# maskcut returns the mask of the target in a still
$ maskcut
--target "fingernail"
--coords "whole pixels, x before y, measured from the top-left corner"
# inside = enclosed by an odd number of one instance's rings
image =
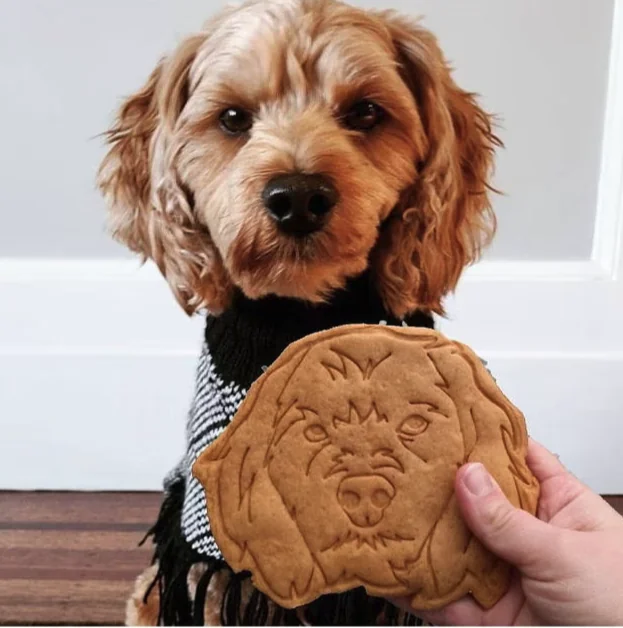
[[[494,482],[490,475],[481,463],[471,463],[463,475],[462,480],[468,491],[475,496],[481,497],[490,493],[494,487]]]

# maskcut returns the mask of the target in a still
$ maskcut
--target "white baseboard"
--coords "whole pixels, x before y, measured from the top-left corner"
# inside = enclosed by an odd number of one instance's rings
[[[184,451],[185,415],[192,397],[196,358],[192,355],[90,354],[0,355],[0,381],[2,420],[0,443],[0,489],[28,490],[43,489],[66,490],[160,490],[164,476],[181,458]]]
[[[191,399],[195,364],[195,355],[168,353],[106,353],[98,354],[7,354],[0,356],[0,378],[2,418],[2,437],[0,441],[0,489],[113,490],[160,490],[164,475],[177,463],[183,451],[185,417]],[[623,381],[623,355],[591,356],[508,354],[483,354],[504,391],[525,413],[531,435],[556,451],[567,466],[598,492],[623,494],[623,475],[620,471],[623,406],[619,388],[612,383]]]
[[[623,354],[518,354],[509,353],[502,356],[485,353],[483,357],[488,360],[491,369],[499,384],[507,395],[524,413],[531,436],[559,454],[563,462],[575,475],[601,494],[623,494],[623,476],[621,464],[623,401],[618,383],[623,381]]]
[[[0,352],[33,351],[101,350],[144,351],[195,351],[201,330],[201,317],[188,318],[176,304],[166,284],[151,263],[141,268],[134,260],[0,260]],[[623,290],[607,271],[591,261],[529,262],[486,261],[469,269],[455,296],[447,300],[449,319],[443,323],[449,334],[462,339],[480,350],[508,350],[604,352],[623,348],[623,326],[618,324],[623,308]]]
[[[150,264],[142,269],[133,261],[98,261],[0,260],[0,489],[159,489],[164,474],[176,463],[183,450],[185,416],[191,398],[196,355],[200,346],[203,323],[202,317],[187,318],[175,303],[164,281]],[[623,290],[609,273],[589,262],[485,262],[470,271],[449,306],[449,318],[440,322],[443,332],[468,344],[489,360],[503,388],[525,412],[534,435],[561,454],[568,466],[597,490],[623,494],[620,447],[623,442],[623,398],[619,392],[623,374]]]

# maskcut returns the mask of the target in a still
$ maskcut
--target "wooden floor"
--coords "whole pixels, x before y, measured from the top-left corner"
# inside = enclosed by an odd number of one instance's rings
[[[136,576],[150,561],[150,547],[138,548],[137,544],[156,517],[161,495],[154,493],[0,493],[0,624],[34,625],[39,624],[118,625],[123,622],[125,601]],[[623,496],[608,499],[623,514]]]
[[[0,493],[0,624],[79,624],[118,625],[123,622],[125,601],[136,577],[150,562],[151,551],[150,547],[138,548],[138,543],[156,518],[161,497],[156,493]]]

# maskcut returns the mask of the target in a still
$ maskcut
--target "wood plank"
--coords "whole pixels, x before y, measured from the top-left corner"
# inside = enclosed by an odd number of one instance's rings
[[[100,493],[0,492],[0,624],[119,625],[123,623],[125,604],[138,574],[150,563],[152,549],[149,544],[139,549],[138,543],[155,520],[162,497],[157,493]]]
[[[33,547],[44,550],[53,549],[81,550],[87,552],[96,548],[100,550],[122,550],[131,551],[136,548],[144,535],[142,532],[134,532],[116,531],[108,529],[100,531],[96,530],[85,531],[67,530],[62,527],[58,529],[26,529],[0,530],[0,552],[6,549],[14,548],[27,549]]]
[[[0,492],[0,625],[26,624],[87,625],[120,625],[123,621],[126,601],[136,577],[151,561],[151,547],[138,548],[137,543],[156,518],[161,499],[159,493],[136,493]],[[623,515],[623,496],[607,496],[607,501]]]
[[[98,580],[88,580],[60,581],[55,579],[31,580],[0,581],[0,601],[1,621],[5,624],[34,624],[38,623],[53,624],[88,625],[98,624],[109,625],[123,625],[125,602],[133,582],[124,579],[109,582]]]
[[[90,548],[88,551],[72,549],[41,549],[37,547],[13,548],[2,550],[0,562],[0,570],[28,566],[34,568],[45,567],[53,564],[57,569],[77,569],[93,566],[99,568],[137,570],[143,564],[145,552],[140,548],[134,547],[130,550],[106,550]]]
[[[161,500],[161,493],[124,493],[102,492],[45,492],[0,492],[0,523],[19,522],[31,522],[40,523],[48,521],[58,524],[62,522],[81,523],[93,522],[130,523],[151,525],[157,514]]]
[[[620,496],[603,496],[617,512],[623,516],[623,496],[619,495]]]

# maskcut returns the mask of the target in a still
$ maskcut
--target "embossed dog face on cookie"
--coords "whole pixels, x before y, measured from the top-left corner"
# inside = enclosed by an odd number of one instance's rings
[[[225,434],[199,458],[193,470],[206,489],[211,526],[222,553],[235,570],[251,570],[256,585],[284,607],[301,605],[322,594],[363,586],[373,595],[412,595],[414,609],[432,608],[471,592],[484,606],[494,603],[506,590],[508,570],[472,538],[461,519],[454,499],[453,484],[457,467],[468,461],[483,461],[492,472],[514,504],[534,512],[538,488],[524,462],[527,439],[522,415],[503,395],[472,351],[429,330],[364,326],[349,326],[318,334],[293,344],[254,386]]]

